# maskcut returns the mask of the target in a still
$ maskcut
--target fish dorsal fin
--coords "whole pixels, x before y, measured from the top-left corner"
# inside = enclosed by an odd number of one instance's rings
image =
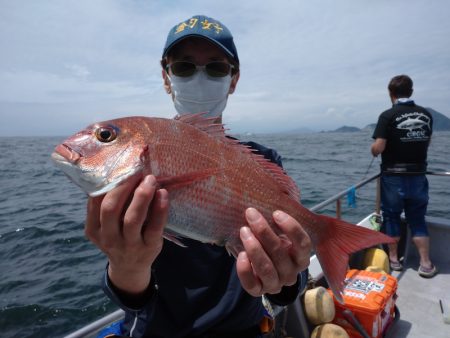
[[[208,117],[204,116],[208,113],[202,112],[203,113],[188,114],[182,115],[178,115],[173,119],[192,125],[198,129],[203,131],[214,137],[227,139],[225,133],[225,129],[222,123],[213,123],[218,117]]]
[[[237,139],[230,137],[225,134],[226,129],[224,127],[222,123],[213,123],[218,117],[205,117],[206,113],[194,113],[196,114],[177,115],[174,119],[191,125],[203,131],[227,144],[231,145],[239,149],[241,152],[249,154],[262,168],[276,179],[282,188],[282,191],[298,202],[300,199],[300,192],[295,182],[286,173],[281,167],[267,159],[263,155],[257,154],[258,150],[246,145],[241,144]]]

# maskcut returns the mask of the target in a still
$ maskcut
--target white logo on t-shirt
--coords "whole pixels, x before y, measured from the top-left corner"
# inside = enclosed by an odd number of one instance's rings
[[[395,119],[397,123],[396,128],[402,130],[408,130],[405,136],[400,139],[403,141],[413,141],[424,140],[429,138],[430,124],[430,118],[426,114],[419,112],[415,112],[403,114]]]

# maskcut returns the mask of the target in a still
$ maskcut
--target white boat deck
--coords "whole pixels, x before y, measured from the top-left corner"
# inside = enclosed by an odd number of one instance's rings
[[[428,227],[430,234],[430,257],[433,262],[439,269],[439,273],[434,277],[430,279],[423,278],[418,275],[417,270],[419,266],[419,257],[416,249],[409,240],[410,245],[407,255],[407,259],[404,263],[404,270],[400,272],[392,272],[392,275],[398,278],[399,283],[397,292],[398,298],[396,303],[400,313],[400,320],[392,327],[387,336],[388,338],[400,337],[417,338],[421,337],[450,338],[450,322],[446,324],[441,310],[440,299],[448,310],[450,309],[450,221],[443,219],[427,217]]]
[[[386,336],[390,338],[400,338],[404,337],[413,338],[425,337],[442,338],[450,338],[450,324],[444,323],[443,315],[441,311],[439,300],[444,301],[450,307],[450,267],[449,256],[442,259],[434,259],[434,263],[440,270],[439,274],[430,279],[426,279],[419,276],[417,272],[419,264],[418,258],[410,259],[406,262],[403,272],[393,272],[392,275],[398,278],[399,283],[397,292],[398,296],[396,303],[400,313],[400,320],[393,325]]]

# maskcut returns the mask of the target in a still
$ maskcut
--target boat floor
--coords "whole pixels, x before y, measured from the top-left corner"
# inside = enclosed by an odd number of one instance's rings
[[[419,265],[419,261],[418,257],[409,257],[407,262],[404,262],[404,270],[399,272],[393,271],[392,275],[396,277],[399,283],[397,292],[398,296],[396,303],[400,313],[400,319],[391,327],[386,336],[389,338],[399,338],[406,337],[410,338],[421,337],[446,338],[450,338],[450,324],[445,324],[439,301],[443,301],[450,308],[450,257],[441,257],[441,259],[433,259],[434,264],[438,267],[439,273],[431,279],[427,279],[419,276],[417,270]]]

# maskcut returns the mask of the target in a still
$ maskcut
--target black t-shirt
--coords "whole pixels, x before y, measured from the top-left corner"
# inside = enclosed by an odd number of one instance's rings
[[[396,172],[425,172],[427,163],[427,151],[432,133],[433,121],[431,114],[424,108],[417,105],[412,101],[394,104],[392,108],[383,112],[379,117],[377,125],[373,134],[373,139],[382,138],[387,140],[385,149],[382,154],[382,170]]]

